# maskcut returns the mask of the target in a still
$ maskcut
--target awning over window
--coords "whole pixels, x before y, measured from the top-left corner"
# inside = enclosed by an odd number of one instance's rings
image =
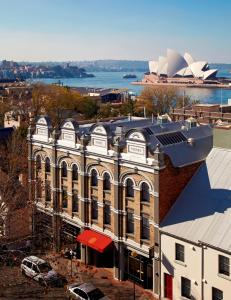
[[[98,251],[102,253],[106,250],[107,247],[111,245],[113,241],[112,240],[111,238],[97,232],[90,230],[85,230],[79,235],[78,235],[76,239],[81,243]]]

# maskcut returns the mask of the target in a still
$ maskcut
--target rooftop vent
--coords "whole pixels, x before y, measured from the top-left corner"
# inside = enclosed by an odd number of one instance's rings
[[[191,117],[186,120],[186,125],[187,129],[194,128],[192,127],[197,127],[197,120],[195,118]]]
[[[180,132],[165,133],[167,134],[156,135],[156,137],[161,144],[164,145],[168,145],[175,144],[187,141],[187,138],[179,131]]]
[[[164,114],[162,115],[157,117],[157,123],[160,124],[165,124],[171,121],[171,119],[168,114]]]

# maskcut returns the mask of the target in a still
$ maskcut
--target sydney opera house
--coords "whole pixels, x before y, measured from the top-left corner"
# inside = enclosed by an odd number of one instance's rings
[[[196,82],[201,83],[205,81],[216,80],[217,69],[210,69],[208,63],[205,61],[195,61],[189,53],[185,53],[183,56],[173,50],[169,49],[168,48],[166,56],[160,56],[157,61],[149,61],[149,68],[150,74],[145,76],[144,80],[149,81],[159,81],[159,80],[171,82]]]

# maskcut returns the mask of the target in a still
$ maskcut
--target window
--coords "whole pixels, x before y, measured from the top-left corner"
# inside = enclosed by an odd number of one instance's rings
[[[148,216],[142,214],[141,227],[141,238],[144,239],[149,239],[150,235],[149,219]]]
[[[103,185],[103,189],[106,190],[111,190],[111,188],[110,175],[107,173],[104,174]]]
[[[78,212],[79,208],[78,207],[78,196],[77,191],[73,191],[72,202],[72,212]]]
[[[28,261],[25,262],[25,263],[28,268],[32,268],[32,263]]]
[[[46,173],[50,173],[50,159],[47,157],[45,161],[45,171]]]
[[[184,136],[182,132],[171,132],[173,133],[169,133],[158,135],[156,135],[156,137],[162,145],[168,145],[175,144],[187,141],[186,137]]]
[[[77,181],[78,179],[78,169],[77,165],[74,164],[72,168],[72,179],[73,181]]]
[[[132,197],[132,198],[134,197],[134,193],[133,182],[131,179],[128,179],[126,183],[126,197]]]
[[[98,178],[96,170],[92,170],[91,177],[91,186],[96,187],[98,186]]]
[[[143,182],[145,183],[142,183],[141,190],[141,201],[148,202],[150,201],[149,187],[147,183]]]
[[[62,208],[67,208],[68,203],[67,198],[67,191],[66,187],[63,187],[62,190]]]
[[[212,300],[223,300],[223,292],[220,290],[216,288],[212,287]]]
[[[77,288],[73,290],[74,293],[80,297],[82,298],[80,299],[88,299],[88,298],[87,294],[83,291]]]
[[[181,277],[181,296],[185,297],[189,299],[191,299],[191,281],[188,279],[184,277]]]
[[[96,199],[93,199],[92,202],[92,219],[97,220],[98,218],[98,204]]]
[[[41,156],[39,155],[37,155],[36,160],[36,168],[37,170],[41,170]]]
[[[36,197],[38,198],[42,198],[42,191],[43,181],[42,183],[41,178],[38,178],[36,184]]]
[[[46,201],[51,201],[51,193],[50,182],[48,181],[46,181],[45,192]]]
[[[219,255],[219,273],[228,276],[230,275],[230,265],[229,258],[221,255]]]
[[[175,246],[175,259],[179,261],[184,262],[184,246],[180,244],[176,243]]]
[[[67,177],[67,163],[64,161],[63,160],[61,167],[61,176],[63,177]]]
[[[129,233],[133,234],[134,232],[134,215],[132,211],[128,211],[127,214],[127,223],[126,221],[127,225],[127,233]]]
[[[106,203],[105,201],[104,208],[104,224],[106,224],[110,225],[111,223],[111,216],[110,203]]]
[[[39,273],[38,267],[37,266],[33,264],[32,266],[32,270],[36,273]]]

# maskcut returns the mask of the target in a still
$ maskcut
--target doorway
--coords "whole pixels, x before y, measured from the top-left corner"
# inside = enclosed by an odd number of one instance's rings
[[[172,275],[171,275],[164,273],[164,297],[170,300],[174,299],[173,298],[173,290],[172,285],[173,279]]]

